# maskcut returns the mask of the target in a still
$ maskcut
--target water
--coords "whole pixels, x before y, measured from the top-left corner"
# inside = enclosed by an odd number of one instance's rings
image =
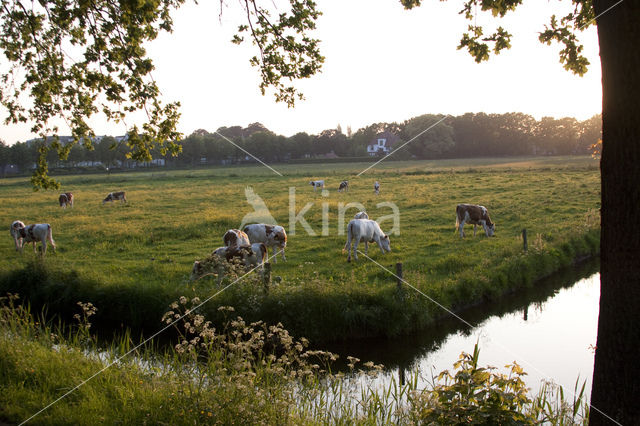
[[[453,370],[452,364],[457,360],[461,352],[472,353],[476,341],[480,348],[479,365],[498,367],[500,372],[506,372],[505,365],[517,361],[528,374],[524,380],[535,395],[544,379],[559,384],[567,391],[573,391],[577,380],[586,382],[586,393],[590,394],[596,338],[600,284],[597,262],[589,262],[536,283],[535,288],[505,297],[499,301],[461,312],[458,316],[475,326],[470,328],[456,318],[449,318],[415,336],[391,340],[373,340],[331,346],[327,349],[341,354],[344,359],[348,353],[363,360],[369,360],[386,365],[386,372],[380,380],[387,383],[393,377],[399,379],[401,370],[408,373],[417,369],[420,373],[421,388],[441,371],[446,369]]]

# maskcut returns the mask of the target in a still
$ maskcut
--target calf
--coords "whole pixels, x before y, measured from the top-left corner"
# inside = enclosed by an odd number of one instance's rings
[[[220,282],[225,272],[225,267],[237,262],[243,267],[245,271],[263,265],[267,258],[267,249],[264,243],[258,243],[256,244],[226,247],[221,247],[217,249],[206,259],[202,261],[195,261],[192,270],[190,279],[193,280],[199,279],[207,273],[215,271],[218,273],[218,280]]]
[[[391,251],[390,246],[390,240],[388,236],[383,233],[378,223],[373,220],[365,219],[352,219],[347,226],[348,232],[348,238],[343,251],[348,251],[348,257],[347,261],[351,262],[351,245],[353,240],[353,250],[355,260],[358,260],[357,249],[359,242],[365,242],[365,255],[368,251],[368,242],[376,242],[380,248],[383,254]]]
[[[495,231],[495,224],[491,222],[487,209],[483,206],[479,205],[465,204],[458,204],[456,210],[456,230],[459,231],[461,239],[465,236],[463,229],[465,223],[474,224],[474,237],[476,234],[476,226],[481,224],[485,232],[486,236],[490,237],[494,235]]]
[[[112,192],[108,194],[105,198],[102,203],[104,204],[107,202],[112,202],[116,200],[120,200],[122,204],[123,203],[127,202],[125,192],[123,191],[119,191],[121,192]]]
[[[243,230],[247,235],[251,243],[264,243],[267,248],[273,247],[274,264],[278,262],[276,257],[277,253],[276,249],[279,248],[282,254],[282,259],[286,262],[285,249],[287,241],[287,236],[285,230],[282,226],[262,224],[253,224],[245,226]]]
[[[230,229],[224,234],[223,239],[224,245],[227,247],[242,246],[246,246],[250,245],[250,241],[246,233],[240,230],[236,229]]]
[[[73,203],[74,199],[73,195],[70,191],[65,193],[59,195],[59,201],[60,207],[67,208],[65,207],[69,206],[73,207]]]
[[[50,224],[34,224],[26,226],[23,222],[16,220],[11,224],[10,233],[14,239],[16,250],[21,252],[25,243],[33,243],[34,252],[36,252],[36,242],[41,241],[43,246],[42,253],[43,257],[46,253],[47,249],[47,239],[55,251],[56,248],[54,240],[52,238],[52,232]]]
[[[338,192],[342,192],[343,190],[348,192],[349,184],[349,182],[345,180],[340,183],[338,190]]]
[[[378,195],[380,190],[380,185],[378,181],[375,181],[374,184],[374,191],[376,195]]]
[[[324,180],[318,180],[316,181],[310,181],[309,184],[314,187],[314,192],[315,192],[317,188],[324,189]]]

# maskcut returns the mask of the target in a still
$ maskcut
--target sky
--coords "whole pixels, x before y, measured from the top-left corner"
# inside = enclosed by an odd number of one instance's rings
[[[287,136],[303,131],[314,134],[341,126],[344,131],[350,126],[353,131],[376,122],[400,122],[422,114],[435,113],[458,115],[468,112],[504,113],[509,112],[525,112],[539,119],[544,116],[560,117],[571,116],[582,120],[601,112],[601,74],[595,25],[582,33],[581,38],[591,65],[587,74],[581,78],[564,70],[558,59],[559,45],[545,46],[537,40],[553,12],[561,16],[570,2],[525,0],[523,6],[502,20],[496,20],[488,14],[479,15],[477,23],[487,26],[485,33],[499,24],[513,34],[512,48],[478,65],[465,50],[456,50],[462,34],[469,24],[458,12],[462,2],[451,0],[445,2],[426,0],[421,7],[408,11],[396,0],[327,0],[317,2],[322,13],[313,36],[321,40],[321,52],[326,58],[321,74],[297,84],[307,98],[291,108],[275,102],[272,92],[260,95],[258,70],[249,64],[249,60],[258,50],[249,43],[237,47],[230,42],[238,24],[244,23],[239,3],[230,0],[220,13],[220,2],[186,3],[174,16],[174,33],[161,35],[147,47],[156,67],[153,76],[161,89],[164,102],[180,101],[182,115],[178,129],[186,136],[198,129],[213,131],[220,127],[260,122],[274,132]],[[123,124],[109,123],[100,118],[92,120],[97,135],[120,135],[126,133],[126,127],[140,122],[141,116],[133,116]],[[29,125],[0,125],[0,138],[10,144],[35,137],[29,130]],[[60,134],[68,134],[62,125]]]

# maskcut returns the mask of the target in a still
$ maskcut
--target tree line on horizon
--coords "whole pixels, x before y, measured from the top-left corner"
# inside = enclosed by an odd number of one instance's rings
[[[329,156],[347,158],[360,158],[368,156],[367,145],[374,144],[379,134],[392,135],[394,140],[391,151],[406,143],[405,147],[392,154],[394,159],[430,159],[532,155],[589,155],[600,139],[602,118],[600,114],[583,121],[570,117],[560,118],[544,117],[538,120],[524,113],[489,114],[483,113],[467,113],[456,117],[431,114],[420,115],[400,123],[375,123],[354,132],[349,128],[344,133],[341,127],[325,130],[315,135],[301,132],[289,137],[274,133],[260,123],[253,123],[245,127],[240,126],[222,127],[213,132],[197,130],[181,141],[182,153],[177,157],[163,156],[156,151],[153,158],[163,158],[169,164],[180,166],[207,164],[232,164],[253,161],[246,152],[264,161],[276,163],[308,158],[325,158]],[[119,140],[111,136],[106,136],[93,143],[94,149],[90,151],[81,144],[74,145],[66,160],[60,160],[54,150],[50,151],[48,160],[51,167],[75,167],[81,164],[98,162],[105,166],[124,165],[134,163],[126,157],[128,150],[125,140]],[[21,142],[8,146],[0,140],[0,169],[5,170],[5,166],[12,164],[23,170],[31,168],[37,158],[38,143]]]

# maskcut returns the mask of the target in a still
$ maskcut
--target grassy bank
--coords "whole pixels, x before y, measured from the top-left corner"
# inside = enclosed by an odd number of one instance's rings
[[[131,327],[135,333],[157,331],[160,318],[170,302],[181,296],[207,298],[221,289],[213,280],[188,281],[192,261],[203,257],[222,244],[221,237],[226,229],[238,227],[244,215],[253,212],[244,195],[247,185],[264,200],[272,216],[288,229],[290,209],[297,215],[305,206],[311,205],[304,217],[316,235],[309,235],[298,221],[295,233],[289,232],[286,261],[273,264],[274,283],[267,294],[257,279],[250,277],[228,288],[203,306],[203,311],[219,325],[222,320],[216,307],[231,304],[244,319],[281,323],[295,336],[304,336],[318,342],[364,336],[394,336],[420,328],[444,314],[441,309],[407,285],[398,290],[393,276],[367,258],[348,264],[341,250],[345,242],[344,228],[357,209],[348,209],[341,222],[340,207],[353,202],[361,203],[387,233],[393,227],[390,204],[398,207],[400,222],[398,235],[391,235],[392,252],[383,256],[374,245],[369,252],[371,258],[393,272],[397,262],[402,262],[406,281],[450,310],[489,300],[521,287],[599,249],[599,174],[596,163],[588,158],[559,158],[454,160],[384,163],[360,177],[355,176],[368,164],[282,166],[280,177],[261,167],[218,168],[158,173],[71,176],[63,180],[63,190],[75,192],[76,207],[62,211],[56,204],[56,193],[31,193],[26,179],[0,180],[1,223],[9,224],[14,220],[51,223],[59,250],[40,262],[27,248],[22,256],[15,253],[9,236],[0,242],[0,293],[14,292],[28,299],[36,309],[46,305],[49,313],[71,318],[78,300],[89,301],[99,307],[94,323],[100,329],[109,332]],[[460,201],[486,205],[497,225],[497,238],[473,237],[469,227],[464,241],[454,233],[455,207]],[[129,205],[100,205],[107,192],[126,189]],[[327,180],[329,196],[314,193],[307,183],[310,177]],[[336,193],[338,182],[349,178],[352,189],[347,193]],[[528,229],[529,251],[523,253],[522,228]],[[383,184],[380,196],[373,195],[372,184],[375,179]]]
[[[588,405],[579,389],[573,401],[565,400],[563,390],[547,386],[536,396],[528,395],[522,378],[525,373],[515,362],[505,373],[480,367],[477,346],[472,354],[463,354],[452,374],[445,373],[428,389],[418,389],[418,372],[411,374],[407,384],[392,383],[383,389],[373,381],[364,381],[361,376],[375,377],[377,367],[371,366],[361,372],[351,359],[352,373],[346,376],[327,372],[333,355],[322,351],[308,351],[304,340],[296,341],[281,327],[259,323],[249,324],[238,318],[228,320],[221,329],[213,330],[205,318],[197,314],[188,315],[186,322],[175,323],[182,337],[180,344],[161,353],[151,350],[136,350],[129,356],[123,356],[132,351],[124,339],[107,348],[97,347],[90,329],[92,306],[83,305],[73,329],[64,331],[42,321],[14,299],[3,297],[0,301],[0,422],[40,424],[283,424],[451,424],[470,419],[493,424],[588,424]],[[174,318],[199,301],[182,299],[174,304],[165,319]],[[236,314],[228,309],[224,311],[231,319]]]

